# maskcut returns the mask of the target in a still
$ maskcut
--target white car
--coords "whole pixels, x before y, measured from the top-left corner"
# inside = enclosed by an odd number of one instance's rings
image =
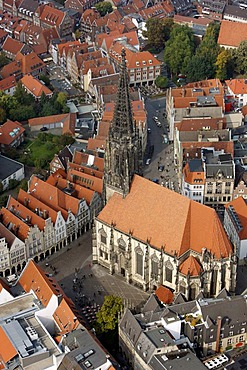
[[[149,165],[151,163],[151,159],[149,157],[146,161],[146,165]]]

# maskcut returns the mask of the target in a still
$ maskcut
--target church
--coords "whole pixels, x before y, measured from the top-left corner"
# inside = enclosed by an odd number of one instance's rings
[[[159,285],[164,285],[176,293],[183,293],[187,299],[195,299],[201,291],[208,297],[217,295],[224,288],[231,292],[235,292],[237,261],[236,256],[221,224],[215,210],[189,199],[179,194],[142,177],[142,167],[143,163],[141,143],[141,138],[133,120],[129,91],[125,55],[123,49],[118,91],[115,104],[114,115],[108,135],[105,157],[104,182],[104,195],[105,205],[103,209],[95,219],[93,230],[93,262],[102,265],[112,274],[119,274],[129,283],[137,286],[146,291],[156,289]]]

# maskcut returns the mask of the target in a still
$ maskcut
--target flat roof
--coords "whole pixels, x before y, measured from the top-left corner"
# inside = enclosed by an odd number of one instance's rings
[[[14,173],[22,168],[24,168],[24,165],[19,162],[16,161],[1,155],[0,156],[0,180],[2,181],[10,176]]]

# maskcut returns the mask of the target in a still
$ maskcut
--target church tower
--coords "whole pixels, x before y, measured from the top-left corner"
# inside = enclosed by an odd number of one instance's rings
[[[120,75],[117,95],[116,98],[113,119],[110,126],[106,145],[104,171],[104,198],[106,204],[115,191],[124,197],[129,193],[131,182],[134,174],[142,175],[142,167],[143,163],[141,139],[139,134],[139,130],[136,126],[133,119],[132,108],[130,97],[128,81],[128,76],[125,56],[126,54],[123,48],[121,55],[122,60],[120,68]]]

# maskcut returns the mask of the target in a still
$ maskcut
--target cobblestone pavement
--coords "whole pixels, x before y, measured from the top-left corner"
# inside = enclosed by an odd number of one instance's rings
[[[68,297],[72,299],[84,320],[90,324],[93,320],[97,311],[104,301],[104,296],[112,294],[123,298],[123,302],[126,307],[135,308],[141,307],[150,295],[133,286],[128,284],[120,277],[114,275],[112,276],[108,274],[107,270],[99,265],[92,265],[91,246],[91,231],[89,231],[68,246],[68,247],[61,250],[47,259],[39,263],[46,273],[52,274],[61,286]]]

